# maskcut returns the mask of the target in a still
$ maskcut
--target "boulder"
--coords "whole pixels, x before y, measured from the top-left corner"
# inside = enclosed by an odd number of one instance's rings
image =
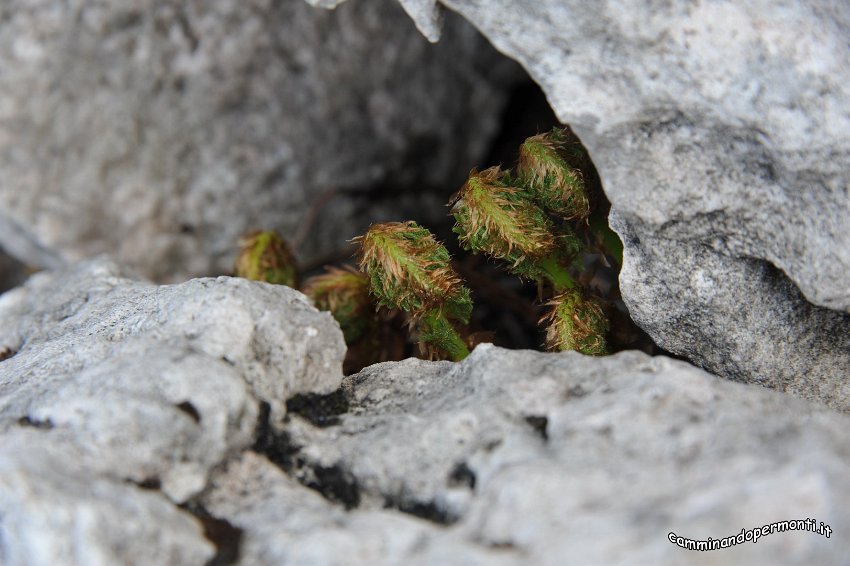
[[[459,180],[487,149],[516,69],[459,17],[447,18],[441,43],[432,45],[420,35],[402,9],[390,0],[351,3],[329,13],[301,2],[264,0],[99,2],[76,5],[17,0],[0,5],[0,127],[0,246],[29,265],[53,268],[107,252],[149,279],[174,283],[192,276],[230,273],[239,235],[250,229],[277,229],[295,243],[301,262],[319,265],[350,253],[345,242],[376,220],[399,220],[412,211],[431,211],[434,218],[444,218],[444,203]]]
[[[245,453],[202,499],[207,509],[243,529],[247,562],[302,563],[306,555],[323,564],[473,563],[512,564],[679,564],[683,563],[800,564],[841,562],[850,548],[837,534],[850,527],[850,417],[761,387],[727,382],[683,362],[630,351],[604,358],[507,350],[483,344],[460,364],[412,359],[375,365],[344,379],[341,393],[348,407],[345,414],[303,417],[293,414],[281,433],[261,444],[269,460],[337,504],[332,511],[319,511],[319,499],[297,494],[291,478],[267,470],[270,461]],[[668,537],[707,541],[794,519],[831,527],[831,532],[774,532],[758,540],[702,553],[682,548]],[[431,528],[392,516],[394,509],[427,520]]]
[[[259,414],[273,424],[285,419],[287,398],[300,393],[327,393],[339,387],[345,347],[337,324],[328,313],[319,313],[303,295],[289,288],[230,278],[198,279],[177,285],[159,286],[127,277],[127,272],[104,258],[62,271],[35,275],[24,285],[0,296],[0,481],[0,560],[7,564],[102,563],[201,563],[215,554],[199,522],[182,507],[204,490],[213,471],[254,443]]]
[[[507,350],[480,344],[463,363],[410,360],[378,364],[342,378],[342,333],[329,314],[317,312],[303,295],[286,287],[225,277],[161,286],[140,280],[105,258],[55,272],[38,273],[0,299],[0,558],[4,564],[183,563],[300,564],[544,564],[621,562],[675,564],[702,558],[714,562],[811,564],[840,562],[850,549],[838,534],[850,530],[850,416],[764,388],[722,380],[684,362],[632,352],[603,357]],[[830,532],[775,532],[753,543],[696,555],[674,541],[720,539],[780,521],[810,519]]]
[[[439,0],[471,21],[501,51],[520,63],[545,92],[560,121],[569,124],[589,150],[612,206],[612,225],[624,240],[624,264],[620,282],[623,298],[634,318],[660,346],[725,377],[759,383],[850,411],[850,277],[850,65],[846,39],[850,33],[850,6],[821,0],[777,5],[766,0],[743,4],[729,0],[705,3],[609,2],[593,4],[568,0]],[[418,13],[420,28],[436,24],[436,11]]]

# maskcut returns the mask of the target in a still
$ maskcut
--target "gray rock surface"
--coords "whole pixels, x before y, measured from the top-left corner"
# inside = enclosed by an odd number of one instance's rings
[[[480,158],[492,134],[516,65],[500,56],[460,17],[447,18],[441,44],[431,45],[418,33],[402,9],[392,0],[357,1],[330,13],[297,1],[256,0],[123,2],[114,0],[76,4],[15,0],[0,4],[0,216],[0,246],[32,266],[51,268],[106,252],[156,281],[181,281],[190,276],[228,273],[235,257],[237,236],[251,228],[276,228],[297,241],[301,260],[318,263],[375,220],[399,219],[412,210],[444,215],[443,205],[454,184]],[[427,189],[448,183],[441,193],[429,196]]]
[[[8,566],[51,566],[59,564],[95,565],[128,564],[143,566],[154,564],[204,564],[215,555],[215,548],[204,536],[201,526],[191,515],[181,510],[160,493],[129,484],[125,481],[103,475],[79,461],[80,454],[62,440],[38,429],[5,430],[0,436],[0,508],[2,515],[0,526],[0,562]]]
[[[10,564],[66,563],[63,557],[76,564],[155,563],[195,563],[214,554],[193,517],[173,505],[189,501],[204,489],[213,470],[254,443],[261,402],[269,408],[267,418],[278,425],[286,415],[285,400],[298,393],[334,391],[339,385],[345,347],[337,324],[328,313],[317,312],[303,295],[288,288],[230,278],[200,279],[165,287],[131,279],[114,264],[104,259],[59,272],[35,274],[25,285],[0,296],[0,345],[5,357],[0,367],[0,560]],[[134,553],[147,545],[155,548],[136,557]]]
[[[336,424],[319,428],[293,415],[272,458],[295,477],[329,495],[348,493],[351,512],[328,511],[317,498],[298,492],[291,479],[268,469],[268,461],[246,453],[202,499],[209,509],[245,530],[246,563],[303,563],[304,557],[318,557],[314,563],[413,563],[610,564],[776,564],[842,563],[850,548],[840,533],[850,528],[850,417],[775,392],[721,380],[685,363],[628,352],[605,358],[506,350],[483,345],[461,364],[414,360],[374,365],[342,382],[349,411]],[[668,542],[668,532],[704,541],[791,518],[822,520],[834,530],[830,538],[812,532],[774,533],[757,542],[711,552],[690,552]],[[393,516],[386,506],[431,519],[433,529]]]
[[[0,299],[0,461],[0,562],[5,564],[228,563],[255,564],[563,564],[566,557],[578,563],[839,563],[850,550],[841,534],[850,528],[850,417],[761,387],[729,383],[682,362],[630,352],[604,358],[505,350],[482,344],[462,364],[411,360],[376,365],[342,379],[343,343],[336,323],[292,289],[224,277],[162,286],[135,280],[106,259],[53,273],[41,273]],[[694,554],[669,543],[668,532],[695,539],[733,535],[775,521],[811,518],[828,524],[835,534],[777,533],[733,549]]]
[[[606,2],[592,4],[560,0],[440,0],[478,27],[499,50],[520,62],[542,87],[558,117],[578,134],[593,157],[616,217],[615,227],[625,239],[625,264],[620,283],[624,299],[635,319],[667,350],[690,358],[718,375],[769,385],[848,410],[850,311],[850,64],[846,41],[850,31],[850,5],[822,0],[776,4],[765,0],[743,4],[729,0],[708,3]],[[713,300],[705,302],[706,281],[714,281]],[[844,313],[838,316],[813,308],[805,302]]]
[[[846,313],[815,306],[805,300],[796,286],[774,267],[762,261],[740,258],[730,270],[730,261],[707,247],[688,242],[681,225],[657,230],[637,229],[614,213],[611,218],[612,227],[624,238],[629,257],[620,274],[621,287],[630,289],[628,300],[631,317],[667,350],[686,353],[692,361],[735,381],[754,382],[805,398],[823,402],[839,410],[847,411],[850,407],[850,318]],[[674,259],[678,268],[673,270],[666,266]]]
[[[239,563],[247,565],[266,564],[360,565],[437,564],[499,565],[516,563],[514,554],[472,543],[464,538],[462,534],[393,510],[363,509],[348,511],[295,481],[264,457],[253,452],[246,452],[237,460],[231,462],[226,471],[211,482],[211,489],[203,498],[205,507],[212,513],[243,529],[239,547]]]

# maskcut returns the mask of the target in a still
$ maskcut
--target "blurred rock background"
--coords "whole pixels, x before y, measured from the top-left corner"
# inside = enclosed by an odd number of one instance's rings
[[[457,15],[446,18],[440,43],[430,44],[394,0],[354,1],[330,12],[300,2],[267,0],[99,2],[63,3],[13,0],[0,5],[0,243],[8,254],[35,268],[51,268],[106,252],[144,276],[163,283],[231,271],[237,236],[252,228],[275,228],[294,243],[300,260],[311,266],[337,260],[346,241],[374,222],[415,216],[443,219],[445,200],[489,150],[512,86],[528,78]]]

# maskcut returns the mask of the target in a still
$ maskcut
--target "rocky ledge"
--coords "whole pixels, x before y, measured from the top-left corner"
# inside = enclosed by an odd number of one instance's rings
[[[343,379],[340,369],[344,348],[336,323],[293,290],[228,278],[200,279],[174,286],[158,286],[131,278],[104,259],[69,270],[39,275],[0,299],[0,342],[6,353],[0,369],[0,557],[5,564],[179,563],[184,564],[413,564],[716,563],[841,563],[850,549],[842,533],[850,529],[850,416],[766,389],[725,381],[683,362],[631,352],[603,358],[506,350],[482,344],[462,364],[409,360],[372,366]],[[696,553],[671,544],[668,533],[699,540],[724,537],[778,521],[810,518],[831,526],[831,538],[812,532],[781,532],[728,549]]]

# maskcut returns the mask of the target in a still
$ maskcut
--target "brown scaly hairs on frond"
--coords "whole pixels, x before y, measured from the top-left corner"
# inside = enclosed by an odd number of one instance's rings
[[[542,210],[534,204],[522,190],[510,185],[510,177],[498,167],[492,167],[480,172],[472,170],[468,179],[452,201],[452,214],[457,221],[454,231],[465,248],[477,252],[482,252],[492,257],[502,259],[516,265],[527,258],[540,258],[551,254],[556,250],[558,242],[553,235],[553,225]]]
[[[520,146],[520,155],[517,170],[520,179],[526,185],[536,201],[549,210],[566,219],[583,219],[590,215],[590,203],[583,174],[579,166],[587,161],[587,157],[578,141],[569,130],[554,128],[549,132],[530,137]]]
[[[236,276],[276,284],[281,284],[297,288],[299,283],[296,261],[293,252],[285,240],[276,232],[272,230],[256,230],[243,235],[239,240],[240,251],[237,257],[234,269]]]
[[[357,341],[374,321],[376,306],[369,293],[369,280],[366,275],[348,266],[343,268],[326,267],[326,273],[311,278],[304,285],[302,292],[313,300],[316,307],[330,312],[340,325],[348,344]]]
[[[578,291],[568,291],[555,297],[546,304],[552,309],[540,320],[547,325],[546,345],[549,350],[558,351],[575,350],[587,355],[603,355],[607,354],[605,335],[608,329],[608,321],[599,302],[593,298],[584,298]]]
[[[444,310],[446,315],[464,323],[468,322],[472,307],[469,291],[451,267],[449,254],[445,247],[437,241],[429,231],[412,221],[402,223],[394,222],[371,226],[365,235],[352,239],[359,244],[358,257],[360,268],[366,272],[370,279],[372,293],[380,304],[389,308],[400,308],[414,318],[429,310],[437,308]]]
[[[341,268],[333,266],[328,266],[325,273],[311,278],[305,282],[302,292],[313,299],[320,310],[337,311],[342,305],[362,305],[364,297],[368,298],[369,280],[364,274],[347,265]]]

